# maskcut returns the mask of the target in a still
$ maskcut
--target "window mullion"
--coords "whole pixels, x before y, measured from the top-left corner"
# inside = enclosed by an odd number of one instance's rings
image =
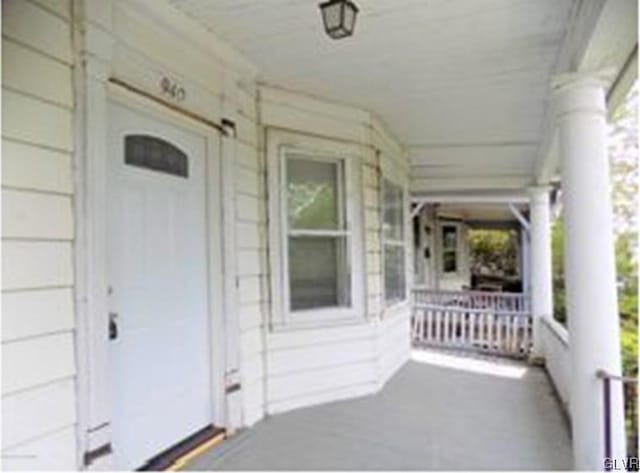
[[[288,236],[293,237],[307,236],[326,237],[348,237],[351,231],[347,230],[336,230],[300,229],[294,229],[288,228],[287,231]]]

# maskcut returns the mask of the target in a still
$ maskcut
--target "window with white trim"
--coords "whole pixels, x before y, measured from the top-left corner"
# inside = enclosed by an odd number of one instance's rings
[[[346,223],[344,164],[342,160],[313,157],[289,151],[285,158],[285,170],[287,199],[286,203],[287,217],[286,223],[288,263],[289,308],[292,312],[312,309],[349,307],[351,298],[350,283],[350,268],[348,262],[348,246],[351,235]]]
[[[403,188],[387,179],[383,181],[383,227],[384,275],[384,287],[385,301],[387,306],[404,301],[406,297],[406,271],[405,267],[406,261],[405,222],[404,195]]]
[[[273,132],[269,137],[291,137],[285,140],[272,139],[268,146],[271,158],[269,162],[270,188],[278,189],[270,200],[270,234],[274,244],[270,246],[270,256],[274,270],[271,283],[274,296],[274,325],[308,325],[364,316],[363,303],[364,297],[363,288],[364,270],[362,241],[360,188],[358,158],[340,153],[341,147],[327,140],[299,136],[283,132]]]
[[[442,249],[441,253],[442,271],[445,274],[452,274],[458,272],[458,225],[453,225],[445,224],[441,226],[441,235]]]

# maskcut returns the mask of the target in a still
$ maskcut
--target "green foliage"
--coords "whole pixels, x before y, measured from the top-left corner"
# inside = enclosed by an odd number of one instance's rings
[[[624,373],[631,376],[637,376],[638,372],[638,267],[637,260],[634,256],[634,250],[637,246],[637,234],[633,232],[627,232],[618,236],[616,243],[616,262],[619,287],[618,295],[621,324],[621,337]]]
[[[566,301],[564,278],[564,223],[561,215],[554,223],[552,229],[552,267],[553,289],[554,318],[563,324],[567,324]]]
[[[329,186],[297,184],[293,183],[289,183],[288,188],[288,204],[289,222],[293,227],[307,229],[312,228],[337,228],[337,211],[335,194],[334,189]]]
[[[470,259],[472,272],[477,273],[486,273],[496,275],[514,275],[518,274],[517,260],[517,253],[518,249],[516,232],[505,230],[497,230],[475,229],[469,231],[467,236],[470,250]]]

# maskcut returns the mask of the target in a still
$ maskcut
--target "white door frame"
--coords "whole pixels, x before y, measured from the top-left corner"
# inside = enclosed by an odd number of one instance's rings
[[[224,269],[226,262],[235,259],[235,248],[229,246],[229,239],[226,234],[229,224],[223,226],[223,206],[235,192],[233,179],[222,179],[234,165],[233,153],[223,152],[223,137],[220,131],[140,95],[108,82],[108,76],[98,68],[93,70],[88,66],[81,83],[84,106],[77,117],[76,164],[76,285],[78,394],[78,465],[90,469],[105,469],[111,466],[111,448],[109,392],[109,357],[107,287],[107,178],[109,102],[121,103],[142,113],[191,131],[206,139],[205,174],[209,319],[210,323],[210,363],[212,403],[212,424],[225,426],[226,400],[225,395],[226,335],[224,309],[234,298],[222,289],[231,285],[227,280],[235,277]]]

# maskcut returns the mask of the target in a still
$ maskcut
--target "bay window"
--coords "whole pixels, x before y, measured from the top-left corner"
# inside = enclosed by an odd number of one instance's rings
[[[383,226],[384,276],[384,289],[385,301],[387,306],[403,301],[407,298],[406,277],[406,271],[405,267],[406,261],[405,220],[405,202],[403,188],[384,178],[383,187]]]
[[[273,325],[311,325],[363,316],[363,290],[364,266],[362,261],[361,220],[358,158],[343,153],[340,144],[321,139],[274,131],[269,136],[269,186],[273,191],[269,198],[270,234],[270,259],[272,267]]]

